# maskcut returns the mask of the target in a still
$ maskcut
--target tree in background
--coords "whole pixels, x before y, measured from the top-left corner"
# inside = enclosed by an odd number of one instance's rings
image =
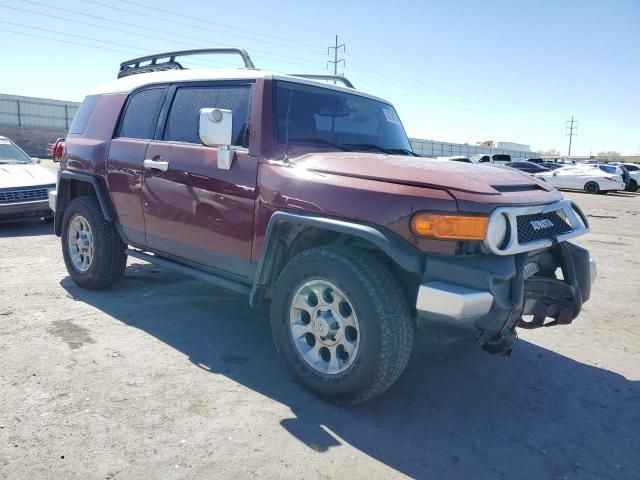
[[[599,152],[596,157],[597,160],[610,161],[617,161],[621,160],[621,155],[619,152],[615,151],[602,151],[604,152]]]
[[[540,152],[543,156],[556,157],[560,157],[561,155],[559,151],[555,149],[546,149],[548,150],[543,150]]]

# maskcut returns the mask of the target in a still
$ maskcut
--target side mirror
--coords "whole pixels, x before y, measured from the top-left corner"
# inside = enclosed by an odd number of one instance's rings
[[[202,108],[199,112],[199,136],[202,143],[207,146],[218,147],[217,158],[218,169],[230,170],[235,153],[231,147],[232,139],[232,111],[223,109],[211,108]]]
[[[32,162],[37,163],[35,164],[39,164],[41,163],[41,159],[36,157],[31,157]]]

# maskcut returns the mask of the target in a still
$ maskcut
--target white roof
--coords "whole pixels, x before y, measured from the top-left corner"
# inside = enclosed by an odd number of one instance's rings
[[[129,75],[102,85],[90,91],[87,95],[93,95],[123,93],[129,93],[137,88],[148,85],[175,82],[218,80],[245,80],[268,79],[284,80],[297,83],[321,87],[353,94],[388,103],[386,100],[340,85],[329,84],[322,81],[313,80],[289,75],[273,73],[257,69],[235,68],[227,69],[198,69],[170,70],[136,74]]]

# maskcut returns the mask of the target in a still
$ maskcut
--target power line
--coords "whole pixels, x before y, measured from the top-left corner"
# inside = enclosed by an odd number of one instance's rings
[[[333,56],[334,60],[327,61],[327,69],[331,63],[333,66],[333,74],[337,76],[338,74],[338,64],[342,63],[344,67],[346,64],[344,58],[338,59],[338,51],[342,48],[343,53],[346,53],[345,44],[338,44],[338,34],[335,37],[335,45],[327,47],[327,53],[330,55],[332,49],[334,53]],[[336,83],[334,80],[334,84]]]
[[[152,28],[147,26],[141,28],[141,25],[91,14],[86,13],[75,10],[52,5],[33,0],[18,0],[22,2],[34,5],[85,17],[91,18],[116,24],[131,27],[134,33],[142,29],[163,34],[166,40],[167,34],[167,29]],[[288,63],[292,65],[304,66],[304,63],[315,66],[315,64],[308,60],[286,55],[279,55],[254,49],[252,50],[259,53],[265,58],[284,63]],[[191,29],[196,28],[200,31],[201,27],[172,20],[167,20],[147,14],[120,9],[107,5],[101,4],[114,10],[126,13],[132,13],[144,17],[147,21],[151,18],[170,23],[186,26]],[[227,43],[213,42],[207,38],[171,32],[171,37],[176,36],[192,40],[198,41],[200,45],[205,44],[210,44],[222,46],[234,46]],[[92,0],[85,0],[89,2],[98,4],[101,2],[96,2]],[[5,8],[16,9],[18,8],[2,5]],[[228,35],[246,38],[239,35],[230,34]],[[41,15],[43,14],[39,12],[29,12]],[[256,41],[264,42],[263,40]],[[286,60],[279,60],[282,58]]]
[[[323,47],[318,45],[302,42],[296,40],[294,45],[291,39],[269,34],[257,32],[250,30],[241,28],[236,25],[228,26],[221,23],[211,22],[210,20],[182,14],[177,12],[163,9],[150,5],[130,0],[116,0],[120,2],[138,6],[146,9],[153,8],[154,11],[163,12],[175,16],[200,22],[208,26],[215,25],[223,28],[246,32],[248,33],[278,40],[289,44],[290,48],[295,48],[300,50],[299,45],[307,46],[314,49],[314,53],[320,52]],[[238,7],[234,5],[234,11]]]
[[[572,114],[571,120],[567,120],[566,132],[565,136],[569,136],[568,156],[571,156],[572,138],[578,134],[573,132],[578,129],[577,128],[577,120],[574,120],[574,116]]]

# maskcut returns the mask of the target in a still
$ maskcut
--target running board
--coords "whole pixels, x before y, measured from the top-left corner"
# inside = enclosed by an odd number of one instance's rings
[[[251,286],[207,272],[160,257],[134,249],[128,248],[126,251],[127,255],[163,267],[170,269],[189,276],[194,277],[217,286],[243,294],[250,295],[251,291]]]

